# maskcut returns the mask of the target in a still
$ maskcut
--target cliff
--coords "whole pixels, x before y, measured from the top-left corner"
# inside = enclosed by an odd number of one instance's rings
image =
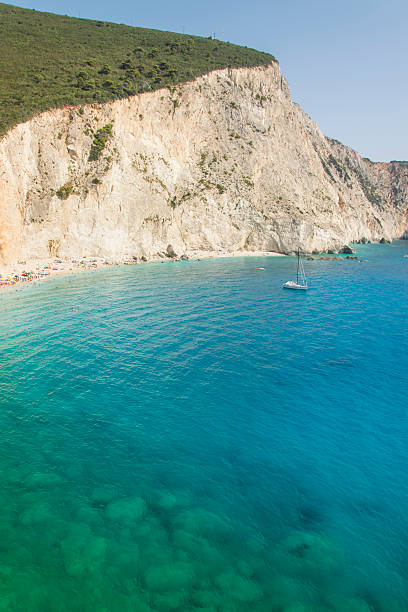
[[[300,246],[307,251],[336,251],[347,242],[401,238],[407,230],[408,165],[401,162],[373,163],[336,141],[326,138],[315,124],[290,98],[289,88],[276,63],[266,67],[216,70],[191,82],[113,102],[47,111],[9,131],[0,142],[0,247],[2,260],[8,263],[23,259],[93,255],[116,260],[166,253],[169,244],[177,255],[197,250],[254,250],[292,252]]]

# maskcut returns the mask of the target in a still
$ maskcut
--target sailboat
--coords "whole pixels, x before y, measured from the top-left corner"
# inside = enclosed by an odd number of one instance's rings
[[[289,281],[284,284],[283,288],[289,289],[302,290],[307,290],[308,286],[306,277],[299,249],[298,248],[297,257],[297,270],[296,281]]]

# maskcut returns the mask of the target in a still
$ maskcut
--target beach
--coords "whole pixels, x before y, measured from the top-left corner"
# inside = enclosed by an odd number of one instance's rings
[[[280,253],[265,251],[228,251],[224,250],[210,251],[197,250],[180,256],[171,257],[164,253],[151,256],[133,257],[129,259],[114,260],[100,257],[86,256],[78,258],[57,258],[22,260],[16,264],[0,267],[0,290],[31,283],[41,282],[47,279],[68,274],[76,274],[87,271],[121,265],[134,265],[151,262],[177,261],[235,257],[266,257],[286,256]]]

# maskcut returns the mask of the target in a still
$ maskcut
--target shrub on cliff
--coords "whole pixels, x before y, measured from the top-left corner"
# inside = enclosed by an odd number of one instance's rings
[[[66,200],[72,192],[73,190],[73,186],[71,182],[67,182],[67,183],[60,187],[56,192],[57,197],[62,200]]]
[[[96,132],[91,148],[88,159],[90,161],[95,161],[99,159],[102,152],[105,147],[108,140],[112,135],[112,123],[107,124]]]

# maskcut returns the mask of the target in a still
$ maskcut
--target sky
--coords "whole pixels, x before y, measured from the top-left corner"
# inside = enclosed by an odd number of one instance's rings
[[[207,0],[201,3],[190,0],[156,0],[152,2],[129,0],[8,0],[8,4],[57,13],[203,36],[214,35],[220,39],[272,53],[279,61],[283,75],[288,79],[293,99],[315,120],[326,135],[338,139],[374,161],[408,160],[408,0],[251,0]]]

